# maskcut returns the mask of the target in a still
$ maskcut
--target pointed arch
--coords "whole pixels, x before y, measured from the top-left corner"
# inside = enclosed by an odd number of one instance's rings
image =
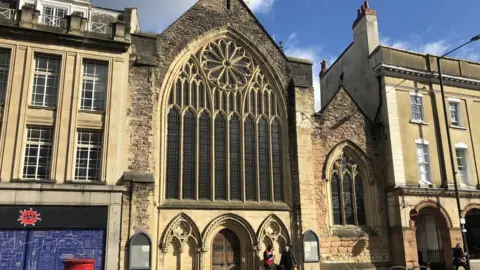
[[[232,231],[237,235],[239,239],[243,239],[242,244],[247,245],[243,248],[251,249],[257,245],[256,235],[253,229],[247,221],[241,217],[237,215],[233,214],[225,214],[220,216],[213,220],[207,225],[202,234],[202,242],[203,244],[202,249],[207,250],[210,248],[209,243],[211,243],[216,234],[223,229],[228,229]]]
[[[273,243],[279,238],[283,238],[286,245],[291,245],[291,241],[290,236],[286,227],[280,218],[274,214],[270,214],[261,224],[256,234],[257,238],[257,242],[260,243],[267,236]]]
[[[193,240],[197,247],[202,247],[202,238],[199,230],[194,221],[185,213],[181,213],[174,217],[166,227],[160,239],[159,247],[166,253],[167,246],[173,241],[176,242],[180,245],[181,249],[188,240]]]

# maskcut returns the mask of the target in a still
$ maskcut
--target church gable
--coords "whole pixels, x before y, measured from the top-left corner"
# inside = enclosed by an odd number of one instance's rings
[[[190,49],[189,46],[195,46],[195,42],[210,37],[214,38],[219,32],[227,30],[235,31],[245,42],[249,42],[251,46],[256,48],[260,53],[263,61],[269,64],[274,70],[275,79],[285,88],[288,84],[289,78],[286,58],[284,55],[242,0],[200,0],[157,37],[157,52],[160,60],[158,64],[159,70],[159,82],[161,85],[165,75],[172,63],[174,63],[178,56]]]

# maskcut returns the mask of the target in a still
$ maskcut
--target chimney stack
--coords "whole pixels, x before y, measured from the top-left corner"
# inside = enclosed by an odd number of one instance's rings
[[[353,24],[352,28],[354,35],[354,42],[357,43],[367,43],[366,45],[369,54],[374,50],[380,45],[379,41],[378,24],[377,20],[376,11],[370,8],[368,1],[365,1],[361,7],[357,11],[357,17]]]

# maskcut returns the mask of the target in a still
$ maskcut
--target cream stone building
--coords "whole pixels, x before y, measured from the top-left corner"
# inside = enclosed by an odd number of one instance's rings
[[[0,111],[1,115],[0,164],[0,269],[62,269],[62,259],[75,258],[92,258],[97,260],[97,269],[117,269],[119,264],[120,230],[123,187],[116,184],[123,177],[125,140],[121,135],[126,128],[125,111],[128,97],[127,92],[129,61],[130,33],[139,29],[135,8],[118,11],[92,7],[91,1],[63,1],[21,0],[17,1],[0,1]]]
[[[384,176],[387,184],[388,210],[384,217],[388,219],[390,242],[391,264],[411,266],[431,262],[433,269],[450,269],[452,264],[452,247],[462,242],[460,221],[454,193],[453,172],[457,176],[460,193],[461,215],[466,219],[467,239],[471,257],[472,269],[478,269],[480,256],[479,250],[480,220],[478,214],[480,210],[479,173],[477,166],[480,128],[475,118],[479,111],[480,64],[464,60],[449,58],[442,60],[447,107],[448,127],[445,122],[439,83],[437,56],[401,50],[380,45],[376,12],[365,3],[358,11],[358,17],[353,26],[354,40],[341,56],[328,69],[324,61],[321,76],[322,106],[335,97],[340,81],[348,90],[353,100],[378,129],[380,137],[375,143],[384,147],[384,160],[376,165],[385,168]],[[446,131],[450,128],[455,167],[451,167]],[[411,219],[410,213],[419,213],[418,220]]]

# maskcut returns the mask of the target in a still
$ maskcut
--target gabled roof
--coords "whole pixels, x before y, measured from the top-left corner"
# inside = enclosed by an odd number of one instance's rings
[[[320,111],[316,113],[317,116],[321,116],[329,107],[330,103],[335,99],[340,91],[343,90],[351,100],[361,114],[371,123],[374,123],[362,109],[355,100],[346,87],[342,84],[340,84],[338,88],[334,94],[330,99]]]
[[[229,0],[232,1],[238,1],[253,18],[254,20],[261,29],[274,45],[284,58],[288,61],[288,57],[285,55],[283,51],[264,27],[263,25],[257,18],[245,2],[244,0]],[[223,0],[199,0],[193,5],[166,28],[162,32],[162,33],[166,31],[174,25],[180,20],[184,17],[187,12],[203,1],[225,1]]]

